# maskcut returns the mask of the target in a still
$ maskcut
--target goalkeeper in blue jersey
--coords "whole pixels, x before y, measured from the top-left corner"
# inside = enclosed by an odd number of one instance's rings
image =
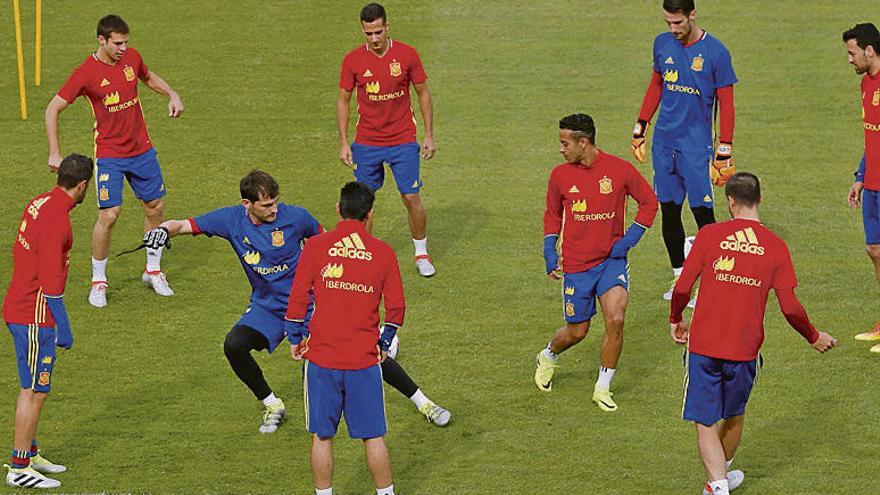
[[[265,406],[260,432],[272,433],[282,424],[287,410],[282,400],[272,392],[251,352],[265,350],[272,353],[285,337],[283,322],[289,294],[303,243],[309,238],[323,231],[319,222],[303,208],[279,202],[279,187],[273,176],[255,169],[240,181],[241,205],[227,207],[185,220],[169,220],[144,235],[144,243],[151,248],[167,245],[169,237],[179,234],[217,236],[227,240],[237,255],[252,287],[250,302],[243,315],[227,334],[224,345],[225,355],[237,376]],[[382,365],[383,379],[413,401],[430,422],[442,426],[448,423],[451,415],[447,410],[431,402],[400,366],[391,358]]]

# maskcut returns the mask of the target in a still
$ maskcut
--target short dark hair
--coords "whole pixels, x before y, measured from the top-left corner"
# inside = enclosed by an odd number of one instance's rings
[[[595,140],[596,130],[594,122],[591,116],[581,113],[577,113],[566,116],[559,121],[559,130],[566,129],[572,131],[572,136],[576,139],[587,138],[591,144],[595,144]]]
[[[259,169],[254,169],[241,179],[240,184],[240,188],[241,198],[254,202],[259,201],[261,196],[267,199],[273,199],[279,196],[279,186],[275,179],[269,174]]]
[[[373,207],[375,197],[374,193],[366,184],[356,181],[352,181],[345,184],[340,191],[339,208],[340,215],[344,219],[365,220],[369,212]]]
[[[90,181],[93,176],[94,164],[91,158],[78,154],[73,153],[63,159],[58,169],[57,185],[65,189],[71,189],[83,181]]]
[[[105,38],[105,39],[110,37],[111,33],[128,34],[129,32],[129,27],[125,21],[118,15],[110,14],[100,19],[97,26],[97,35]]]
[[[386,11],[383,6],[377,3],[370,3],[363,7],[360,13],[360,20],[363,22],[370,23],[380,18],[382,19],[384,25],[387,21]]]
[[[666,12],[673,13],[681,13],[685,15],[688,15],[695,10],[695,4],[694,0],[663,0],[663,8]]]
[[[880,33],[875,25],[871,23],[861,23],[854,26],[843,33],[842,38],[844,44],[851,39],[855,39],[858,46],[863,50],[870,46],[880,55]]]
[[[732,198],[741,204],[748,207],[752,207],[759,203],[761,199],[760,183],[757,176],[748,172],[738,172],[731,177],[726,184],[725,189],[726,196]]]

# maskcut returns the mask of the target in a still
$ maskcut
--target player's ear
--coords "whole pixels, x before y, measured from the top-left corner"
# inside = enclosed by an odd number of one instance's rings
[[[341,216],[340,206],[338,202],[337,201],[335,208],[337,214]]]

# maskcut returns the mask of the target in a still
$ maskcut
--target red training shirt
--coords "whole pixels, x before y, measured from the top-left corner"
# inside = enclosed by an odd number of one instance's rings
[[[790,290],[798,286],[789,251],[784,241],[756,220],[733,219],[728,221],[707,225],[699,230],[692,248],[684,264],[683,271],[674,289],[674,293],[689,293],[697,278],[701,279],[698,299],[690,327],[688,351],[705,356],[736,361],[749,361],[756,358],[764,338],[763,322],[769,290],[773,288],[778,291]],[[815,329],[807,340],[816,341]],[[683,305],[678,310],[678,322]],[[670,320],[674,320],[677,315],[672,314]]]
[[[601,151],[590,167],[580,164],[566,163],[559,165],[551,172],[546,198],[546,209],[544,215],[544,235],[559,234],[562,240],[561,262],[564,273],[576,273],[585,271],[599,264],[607,258],[613,244],[623,236],[627,196],[633,197],[638,202],[638,210],[634,221],[647,228],[651,226],[658,208],[657,199],[651,186],[629,162]]]
[[[73,241],[69,213],[76,203],[62,188],[56,187],[52,191],[35,196],[25,209],[13,247],[13,275],[3,305],[3,318],[7,323],[27,325],[32,324],[49,327],[55,325],[54,319],[46,304],[45,295],[62,296],[66,285],[69,263],[69,256]]]
[[[103,62],[93,53],[73,71],[64,85],[58,92],[58,96],[72,104],[80,95],[85,96],[90,103],[95,120],[95,130],[96,158],[126,158],[136,156],[149,150],[152,146],[145,124],[138,94],[138,79],[144,81],[148,78],[149,70],[136,50],[128,47],[117,64],[109,65]]]
[[[862,102],[863,124],[865,135],[865,152],[866,166],[864,184],[865,188],[874,191],[880,191],[880,72],[873,75],[867,74],[863,76],[861,85],[862,93]]]
[[[314,290],[314,312],[308,327],[310,335],[306,359],[324,368],[348,370],[364,369],[379,363],[379,301],[384,298],[386,324],[402,327],[405,311],[405,302],[397,258],[390,246],[367,233],[363,222],[352,220],[341,220],[334,230],[320,234],[309,239],[302,252],[289,296],[286,319],[301,320],[305,317],[310,300],[310,291]]]
[[[354,49],[343,59],[339,87],[350,92],[356,90],[359,116],[355,141],[360,144],[375,146],[392,146],[416,141],[416,124],[409,89],[410,83],[420,84],[428,80],[416,50],[405,44],[389,39],[386,53],[381,56],[377,55],[365,44]]]

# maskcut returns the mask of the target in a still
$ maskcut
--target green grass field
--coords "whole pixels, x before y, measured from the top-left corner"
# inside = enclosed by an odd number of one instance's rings
[[[396,246],[409,303],[400,361],[427,393],[455,414],[450,428],[431,427],[397,392],[387,388],[388,438],[397,490],[403,494],[599,493],[697,494],[704,478],[692,425],[680,421],[681,350],[668,339],[668,305],[659,298],[671,279],[659,228],[653,229],[631,255],[632,287],[624,353],[613,385],[620,410],[609,416],[590,403],[603,328],[599,317],[589,338],[563,356],[552,394],[540,393],[532,383],[535,355],[561,323],[558,285],[545,280],[541,255],[541,220],[548,173],[558,163],[557,120],[578,110],[596,118],[600,148],[629,158],[629,137],[650,73],[652,39],[664,29],[659,0],[620,2],[451,1],[386,3],[393,36],[419,49],[434,98],[437,157],[423,166],[431,251],[439,272],[432,280],[420,279],[414,270],[404,210],[390,181],[378,197],[374,233]],[[874,11],[875,2],[699,1],[698,24],[726,42],[737,70],[735,158],[739,169],[757,173],[764,183],[763,221],[789,243],[800,280],[798,294],[817,326],[841,339],[841,347],[822,357],[789,328],[770,297],[764,372],[751,400],[743,443],[734,464],[748,476],[738,494],[843,494],[874,486],[879,400],[873,379],[880,361],[851,337],[877,320],[877,284],[864,251],[860,212],[849,210],[844,201],[862,147],[857,78],[848,64],[839,34]],[[288,424],[271,436],[256,432],[262,408],[234,377],[221,351],[224,336],[246,305],[249,289],[232,251],[221,239],[181,238],[162,260],[176,296],[160,299],[140,284],[142,254],[111,260],[109,306],[100,310],[88,306],[90,238],[97,207],[90,199],[73,212],[75,242],[66,297],[77,343],[60,357],[38,436],[48,457],[71,467],[61,478],[64,492],[241,493],[312,493],[308,434],[304,431],[299,368],[284,351],[258,357],[270,383],[292,411]],[[132,25],[131,44],[181,95],[188,109],[179,121],[165,117],[166,100],[141,86],[145,116],[168,182],[167,218],[182,218],[238,202],[238,179],[255,166],[278,177],[284,201],[304,206],[326,225],[334,225],[337,190],[351,175],[339,162],[334,108],[341,57],[361,41],[357,18],[361,1],[125,2],[111,6]],[[30,120],[19,121],[11,4],[0,8],[0,189],[0,283],[5,288],[11,275],[11,245],[23,207],[32,196],[51,187],[42,111],[71,71],[95,47],[94,26],[110,5],[68,0],[44,5],[44,85],[33,88],[33,2],[23,5]],[[341,435],[336,443],[336,493],[372,493],[360,443]],[[0,351],[0,443],[11,449],[17,377],[10,336],[4,335]],[[91,113],[82,98],[61,115],[62,152],[91,153]],[[114,231],[113,253],[140,242],[141,210],[127,188],[123,214]]]

